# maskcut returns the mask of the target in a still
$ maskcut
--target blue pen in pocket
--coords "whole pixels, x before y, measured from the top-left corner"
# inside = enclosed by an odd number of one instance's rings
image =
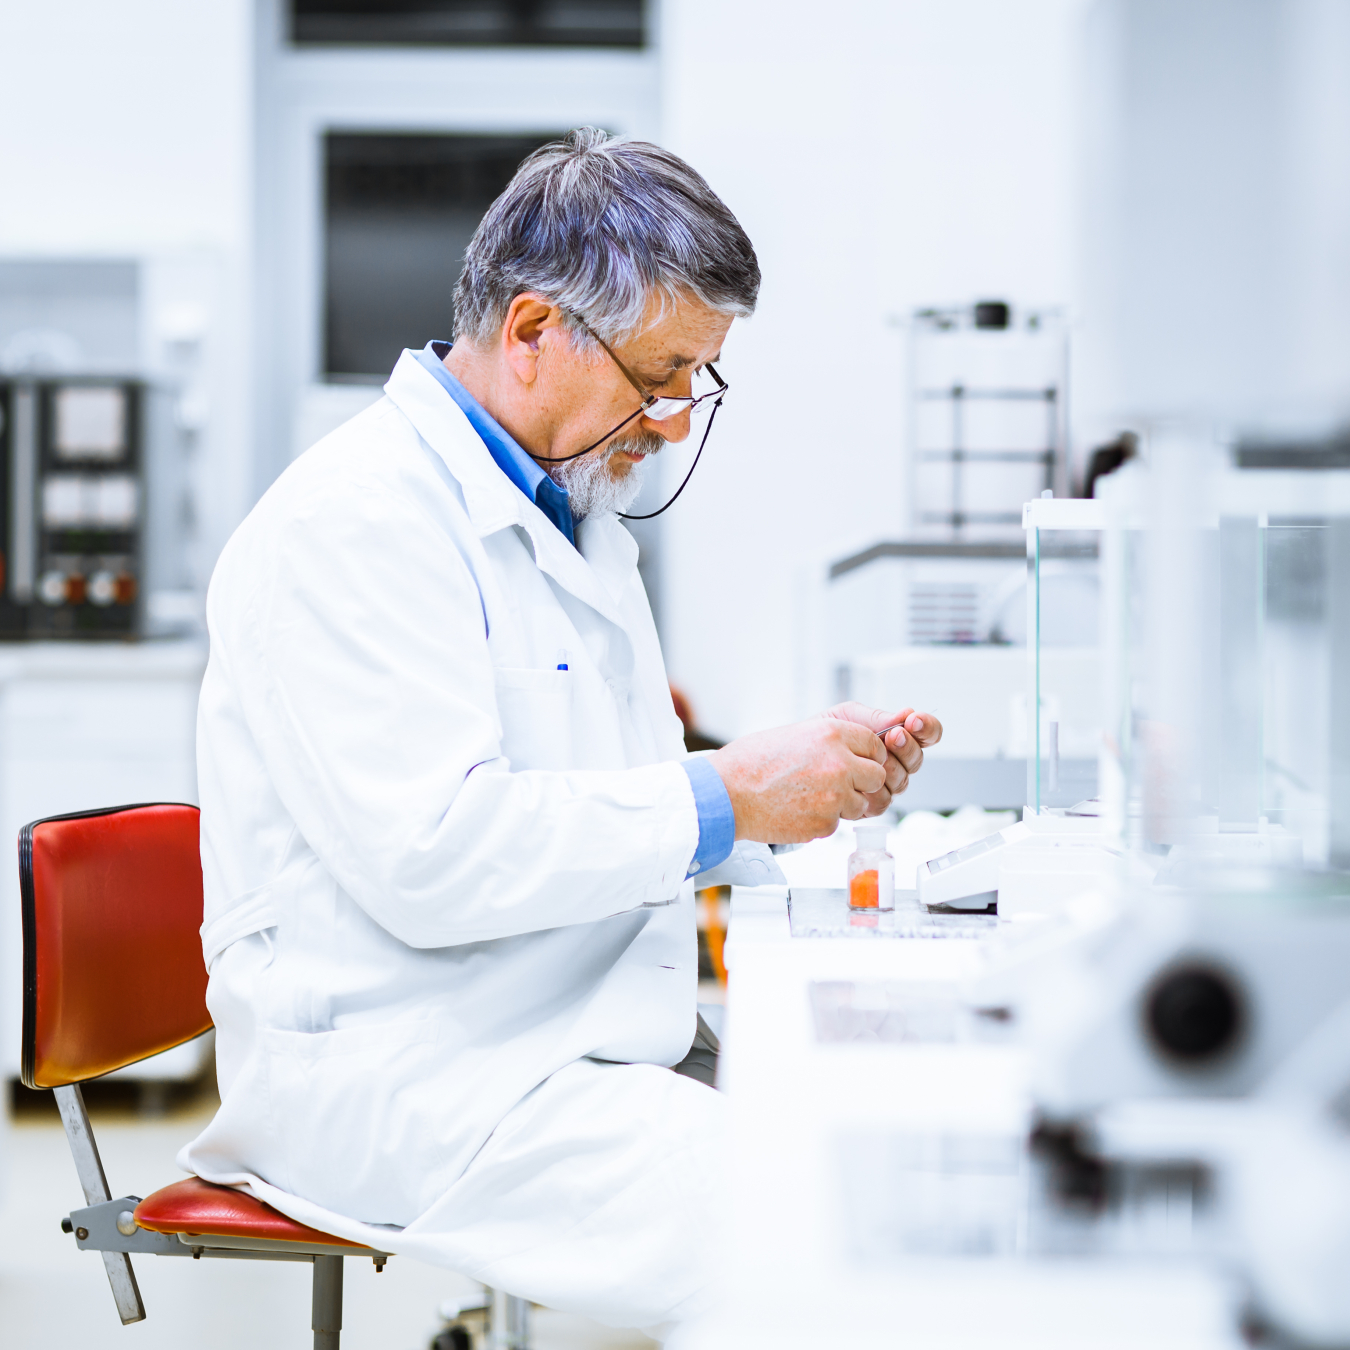
[[[559,649],[557,668],[560,672],[569,670],[569,655],[566,649]]]

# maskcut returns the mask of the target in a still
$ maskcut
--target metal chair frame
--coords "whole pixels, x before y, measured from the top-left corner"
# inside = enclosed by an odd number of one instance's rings
[[[312,1287],[313,1350],[339,1350],[342,1319],[344,1256],[351,1255],[369,1256],[378,1274],[391,1254],[370,1249],[356,1250],[202,1234],[163,1234],[139,1227],[134,1216],[141,1196],[112,1198],[79,1083],[53,1089],[87,1207],[75,1210],[62,1220],[62,1230],[74,1234],[78,1249],[101,1252],[120,1320],[125,1324],[145,1320],[146,1313],[130,1258],[133,1253],[161,1256],[311,1262],[314,1268]]]

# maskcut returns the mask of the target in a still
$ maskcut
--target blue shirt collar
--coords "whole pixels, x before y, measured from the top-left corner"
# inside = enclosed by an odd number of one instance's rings
[[[443,359],[450,349],[450,343],[433,340],[417,355],[417,359],[440,383],[463,412],[498,466],[575,547],[574,523],[567,490],[554,482],[444,365]]]

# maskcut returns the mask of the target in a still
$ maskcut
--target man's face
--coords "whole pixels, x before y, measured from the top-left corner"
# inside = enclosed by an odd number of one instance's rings
[[[606,438],[592,453],[603,460],[608,474],[617,481],[628,477],[642,460],[669,442],[682,442],[690,433],[690,415],[687,411],[662,421],[633,416],[640,406],[640,397],[617,364],[602,350],[593,357],[575,351],[561,328],[549,328],[541,336],[537,396],[551,431],[547,457],[560,460]],[[648,326],[636,337],[613,347],[615,355],[648,392],[660,396],[690,396],[695,371],[720,359],[722,343],[733,320],[692,301],[685,301]],[[605,435],[628,418],[632,418],[613,436]],[[653,300],[648,315],[654,315],[660,306]]]

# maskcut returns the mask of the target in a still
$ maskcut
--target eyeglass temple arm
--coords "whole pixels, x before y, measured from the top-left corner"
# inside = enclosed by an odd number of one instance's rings
[[[635,376],[615,354],[608,344],[577,315],[571,315],[573,321],[594,339],[603,349],[640,396],[644,409],[656,401],[656,396],[647,391]]]

